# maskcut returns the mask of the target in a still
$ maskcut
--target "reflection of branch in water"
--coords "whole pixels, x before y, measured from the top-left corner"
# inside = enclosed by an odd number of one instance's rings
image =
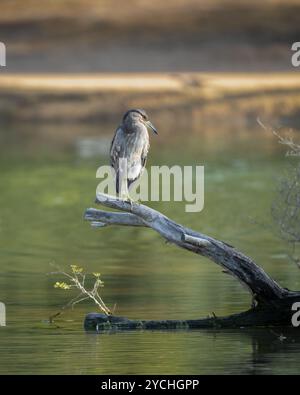
[[[243,333],[251,338],[252,346],[252,357],[248,364],[251,365],[251,371],[245,372],[247,374],[255,374],[261,373],[265,370],[270,370],[270,366],[274,359],[274,353],[276,357],[290,353],[300,353],[300,331],[296,331],[291,328],[280,328],[280,327],[275,330],[273,329],[270,330],[261,328],[253,329],[245,329]]]

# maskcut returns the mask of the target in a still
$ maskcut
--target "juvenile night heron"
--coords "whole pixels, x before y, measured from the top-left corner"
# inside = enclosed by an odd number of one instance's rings
[[[147,127],[150,127],[156,135],[157,132],[155,128],[149,120],[145,111],[141,109],[131,109],[124,114],[122,122],[116,131],[112,141],[110,150],[111,166],[114,168],[116,177],[116,192],[121,198],[125,198],[130,200],[128,191],[130,185],[140,177],[145,166],[148,152],[150,146],[149,141],[149,137]]]

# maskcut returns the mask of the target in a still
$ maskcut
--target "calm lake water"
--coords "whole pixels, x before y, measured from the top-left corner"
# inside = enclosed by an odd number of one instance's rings
[[[101,230],[93,229],[83,219],[84,209],[94,206],[95,189],[99,181],[94,177],[97,167],[108,162],[106,153],[107,141],[111,138],[115,125],[103,126],[52,126],[36,125],[2,126],[0,130],[0,262],[1,266],[0,287],[0,300],[7,306],[7,327],[0,327],[0,373],[73,374],[229,374],[300,373],[300,336],[277,329],[273,331],[268,329],[224,331],[141,331],[117,333],[88,334],[83,331],[84,314],[97,310],[91,302],[85,302],[66,312],[51,325],[47,323],[48,317],[58,311],[75,294],[53,288],[53,282],[64,279],[46,274],[52,271],[51,262],[65,268],[74,263],[82,266],[89,272],[101,272],[104,281],[103,298],[110,307],[116,306],[116,314],[135,319],[200,318],[214,312],[217,316],[238,312],[249,307],[249,296],[236,280],[223,274],[218,266],[205,259],[164,243],[160,237],[149,229],[110,227]],[[154,207],[187,226],[229,242],[251,257],[284,286],[293,289],[300,289],[300,272],[286,258],[286,247],[278,238],[271,222],[270,209],[279,177],[292,159],[284,158],[284,150],[273,138],[258,130],[219,130],[213,134],[203,131],[203,127],[194,126],[193,133],[164,137],[164,126],[161,121],[159,137],[153,137],[149,164],[205,165],[205,207],[201,213],[185,213],[185,203],[149,203]],[[278,338],[283,333],[287,339]]]

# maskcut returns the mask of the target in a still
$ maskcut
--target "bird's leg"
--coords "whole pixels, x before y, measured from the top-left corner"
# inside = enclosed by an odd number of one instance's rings
[[[122,180],[120,196],[120,199],[129,203],[130,203],[130,211],[132,211],[132,207],[133,201],[130,196],[127,184],[127,180]]]
[[[130,200],[128,188],[127,177],[127,162],[126,158],[120,158],[119,163],[119,189],[120,193],[119,195],[121,200],[125,200],[126,201]]]
[[[130,197],[129,193],[127,190],[127,194],[123,196],[123,200],[129,203],[130,205],[130,211],[132,211],[134,200]]]
[[[130,211],[132,211],[132,207],[133,203],[135,203],[133,199],[130,197],[129,193],[125,194],[126,193],[119,193],[118,195],[118,199],[119,199],[130,204]]]
[[[131,199],[129,195],[128,196],[128,201],[130,205],[130,210],[131,212],[133,208],[133,204],[135,202]]]
[[[131,201],[131,199],[128,193],[124,193],[123,191],[123,193],[119,195],[120,199],[124,201],[129,201],[127,202]]]

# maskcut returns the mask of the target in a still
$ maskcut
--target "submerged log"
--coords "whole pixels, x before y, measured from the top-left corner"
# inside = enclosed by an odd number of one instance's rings
[[[222,267],[223,271],[233,276],[251,293],[253,302],[251,308],[247,311],[225,317],[212,317],[193,320],[170,320],[160,321],[130,320],[126,318],[105,315],[98,313],[87,314],[84,325],[87,330],[118,329],[174,329],[217,328],[228,328],[256,326],[291,326],[291,318],[294,313],[291,308],[293,304],[300,301],[300,292],[292,291],[281,287],[278,283],[265,273],[263,269],[248,257],[237,250],[232,246],[224,242],[187,228],[173,221],[159,212],[147,206],[138,203],[125,201],[112,196],[97,193],[96,203],[111,208],[116,209],[122,212],[111,212],[90,208],[86,210],[85,219],[91,222],[92,226],[102,228],[109,225],[136,226],[148,227],[159,233],[165,240],[187,250],[206,257]]]

